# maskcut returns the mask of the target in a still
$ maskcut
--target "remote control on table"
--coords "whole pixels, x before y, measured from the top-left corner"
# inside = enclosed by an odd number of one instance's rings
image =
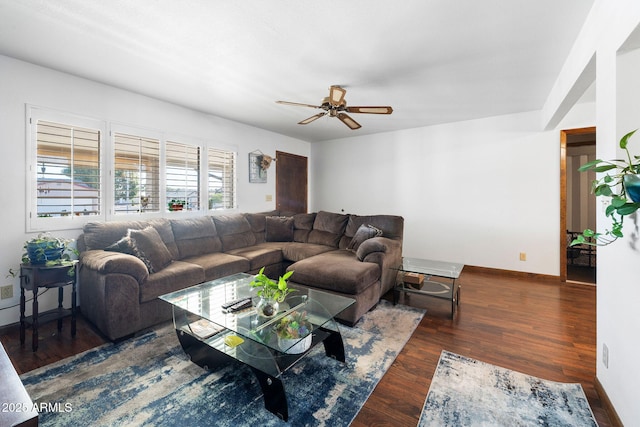
[[[252,306],[252,302],[251,299],[247,299],[247,300],[239,302],[238,303],[227,308],[227,312],[236,312]]]
[[[237,304],[238,303],[243,302],[247,300],[251,300],[251,297],[245,297],[237,299],[225,303],[221,305],[222,310],[223,309],[227,309],[232,306]]]

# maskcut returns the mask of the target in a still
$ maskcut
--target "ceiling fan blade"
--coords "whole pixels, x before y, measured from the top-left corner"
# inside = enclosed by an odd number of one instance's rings
[[[319,113],[315,115],[303,120],[299,122],[298,123],[298,124],[305,125],[310,123],[322,117],[328,113],[324,112],[323,113]]]
[[[337,114],[337,117],[350,128],[353,130],[359,129],[362,126],[354,120],[349,116],[345,113],[341,112]]]
[[[391,114],[393,111],[392,107],[388,106],[352,106],[345,109],[345,110],[352,113],[357,113],[378,114]]]
[[[285,105],[300,106],[314,108],[321,108],[323,107],[315,105],[300,103],[284,101],[276,101],[276,103]]]
[[[346,90],[338,86],[331,86],[330,88],[330,92],[329,101],[332,106],[337,107],[341,106],[345,103],[344,99],[346,92]]]

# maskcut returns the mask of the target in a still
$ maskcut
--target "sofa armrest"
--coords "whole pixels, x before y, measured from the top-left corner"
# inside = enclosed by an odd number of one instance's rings
[[[117,252],[113,252],[101,250],[91,250],[82,253],[80,257],[81,266],[103,274],[115,273],[120,274],[127,274],[135,278],[138,283],[143,283],[149,275],[148,269],[141,260],[134,256]]]
[[[357,258],[361,261],[365,261],[368,255],[377,252],[392,253],[396,251],[401,252],[401,242],[396,240],[391,239],[384,237],[374,237],[364,241],[358,248],[356,254]]]

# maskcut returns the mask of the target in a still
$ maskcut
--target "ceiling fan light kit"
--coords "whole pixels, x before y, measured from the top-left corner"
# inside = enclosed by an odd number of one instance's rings
[[[324,98],[321,105],[316,105],[284,101],[275,101],[279,104],[315,108],[324,110],[324,112],[315,115],[298,122],[298,124],[305,125],[310,123],[328,114],[331,117],[336,117],[353,130],[359,129],[362,126],[344,112],[353,113],[376,114],[391,114],[394,110],[389,106],[364,106],[348,107],[345,98],[346,90],[336,85],[329,87],[329,96]]]

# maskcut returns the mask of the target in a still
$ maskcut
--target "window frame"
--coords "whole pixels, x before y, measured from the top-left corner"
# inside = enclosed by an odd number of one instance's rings
[[[163,194],[164,200],[163,212],[173,215],[178,215],[185,212],[197,213],[198,212],[206,212],[206,209],[203,209],[203,193],[208,191],[207,183],[202,177],[206,175],[207,169],[207,164],[203,155],[207,149],[207,145],[205,141],[199,139],[180,135],[168,134],[164,136],[163,147],[164,156],[163,161],[163,182],[165,186]],[[185,209],[182,211],[170,211],[168,207],[169,198],[167,196],[167,177],[168,173],[166,169],[167,167],[167,143],[183,145],[197,148],[199,154],[198,169],[198,208],[190,210]]]
[[[209,143],[205,144],[204,151],[205,155],[201,155],[205,164],[203,169],[207,172],[203,176],[204,186],[205,190],[203,196],[205,209],[210,214],[228,211],[234,211],[238,209],[238,149],[234,146],[222,144]],[[209,150],[212,149],[225,151],[233,154],[234,161],[232,178],[233,182],[233,188],[232,192],[233,196],[233,206],[216,209],[210,209],[209,204],[209,186],[208,182],[209,172]]]
[[[101,120],[27,104],[25,109],[26,117],[26,172],[25,176],[26,196],[26,205],[25,226],[26,232],[39,232],[53,230],[62,230],[80,228],[87,222],[105,220],[107,207],[104,202],[105,188],[105,143],[107,132],[106,122]],[[101,213],[93,215],[72,215],[56,217],[38,217],[38,199],[37,195],[38,187],[38,167],[37,163],[38,155],[38,125],[39,121],[43,121],[90,129],[99,131],[99,158],[98,163],[100,170],[100,198]]]
[[[163,134],[159,131],[146,128],[118,123],[111,123],[109,131],[109,144],[108,151],[105,156],[109,159],[107,175],[109,184],[109,193],[105,194],[105,200],[107,204],[107,220],[117,221],[122,220],[140,219],[158,217],[163,215],[163,208],[165,187],[164,176],[164,141]],[[137,137],[157,140],[159,144],[158,173],[158,193],[159,203],[157,211],[141,212],[116,212],[115,195],[115,154],[116,144],[115,142],[116,134],[122,134]]]

